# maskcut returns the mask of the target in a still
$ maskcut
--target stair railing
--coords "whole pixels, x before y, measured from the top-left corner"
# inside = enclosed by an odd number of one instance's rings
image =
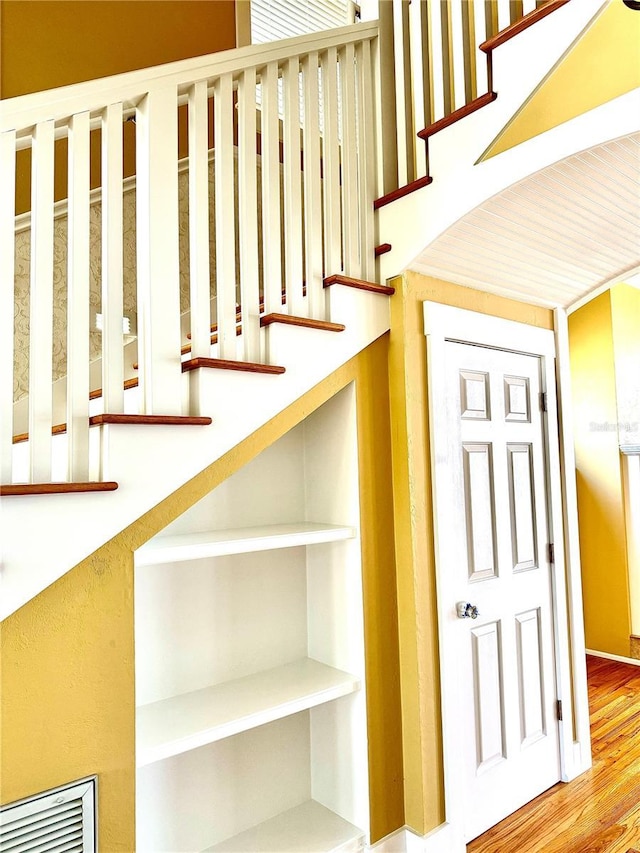
[[[123,317],[125,256],[134,253],[140,414],[182,414],[181,350],[185,348],[180,329],[181,297],[191,315],[190,357],[210,357],[213,325],[220,358],[257,361],[265,356],[260,314],[276,312],[326,319],[323,277],[338,272],[357,278],[373,278],[374,250],[373,201],[376,195],[378,125],[373,83],[377,78],[377,24],[373,22],[264,45],[243,48],[0,102],[0,482],[11,483],[15,475],[12,458],[14,364],[15,186],[28,175],[31,183],[31,216],[28,357],[28,483],[52,480],[52,365],[56,350],[66,347],[66,387],[67,479],[89,479],[90,335],[91,302],[98,300],[102,319],[101,345],[103,411],[116,414],[124,411]],[[135,247],[123,245],[123,162],[130,154],[122,139],[135,135]],[[54,239],[55,182],[64,176],[64,157],[69,178],[60,193],[67,199],[66,265],[53,261],[60,248]],[[91,182],[96,182],[96,158],[99,169],[101,232],[98,251],[92,249]],[[180,218],[178,159],[186,144],[188,156],[187,213]],[[54,300],[66,300],[66,340],[53,339]],[[180,252],[180,231],[188,231],[188,253]],[[99,296],[91,292],[98,277]],[[58,278],[66,279],[60,295]]]
[[[382,195],[390,194],[429,175],[428,149],[417,134],[466,107],[473,105],[492,90],[491,59],[480,47],[486,41],[544,6],[558,6],[557,0],[407,0],[379,0],[377,12],[380,26],[381,98],[386,107],[383,128]]]

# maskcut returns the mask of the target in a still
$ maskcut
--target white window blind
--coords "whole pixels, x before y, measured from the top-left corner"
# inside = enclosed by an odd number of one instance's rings
[[[303,35],[308,33],[330,29],[354,23],[353,16],[354,4],[348,0],[251,0],[251,42],[257,44]]]
[[[96,853],[96,824],[95,819],[96,777],[67,785],[0,808],[0,851],[8,853]]]

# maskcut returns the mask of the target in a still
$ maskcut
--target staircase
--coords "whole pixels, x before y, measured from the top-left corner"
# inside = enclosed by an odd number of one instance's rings
[[[0,102],[0,462],[3,531],[1,611],[3,619],[254,431],[389,329],[389,288],[378,283],[412,259],[402,242],[403,223],[393,225],[393,203],[432,183],[430,145],[435,135],[494,101],[492,60],[494,49],[567,3],[408,4],[397,1],[382,10],[392,18],[260,46],[253,46]],[[32,157],[27,274],[21,267],[13,196],[27,149]],[[100,133],[101,189],[91,191],[90,148]],[[396,69],[392,116],[382,115],[376,79],[384,95]],[[28,304],[28,332],[14,334],[14,303]],[[54,199],[54,178],[66,170],[65,202]],[[135,177],[123,179],[123,162],[135,144]],[[101,332],[95,330],[95,313],[102,314]]]

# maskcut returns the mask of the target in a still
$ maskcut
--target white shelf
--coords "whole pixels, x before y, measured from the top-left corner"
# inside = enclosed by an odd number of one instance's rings
[[[332,700],[356,691],[361,686],[357,677],[308,658],[303,659],[270,670],[141,706],[137,710],[137,766],[141,766],[173,756]]]
[[[136,565],[141,566],[206,558],[268,550],[326,543],[355,537],[354,527],[320,523],[300,522],[301,523],[281,524],[184,534],[159,537],[147,543],[136,551]]]
[[[207,849],[204,853],[265,853],[273,851],[281,853],[355,853],[364,849],[364,832],[313,800],[309,800],[235,836]]]

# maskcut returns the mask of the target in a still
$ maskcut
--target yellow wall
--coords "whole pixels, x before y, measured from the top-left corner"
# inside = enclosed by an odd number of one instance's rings
[[[617,427],[616,370],[611,291],[607,291],[569,316],[569,338],[574,417],[580,539],[585,621],[586,644],[588,648],[625,656],[629,656],[630,612],[622,476]]]
[[[93,79],[235,47],[235,0],[93,0],[89,2],[74,0],[3,0],[0,4],[0,96],[7,98]]]
[[[356,381],[359,449],[370,765],[371,831],[374,841],[404,824],[397,612],[388,388],[385,379],[388,361],[388,336],[384,336],[163,502],[2,623],[0,702],[1,719],[0,799],[4,804],[88,774],[99,773],[100,851],[134,851],[134,779],[133,551],[350,382]]]
[[[55,0],[0,0],[0,98],[9,98],[236,47],[235,0]],[[19,214],[30,209],[30,150],[18,151],[17,165],[16,209]],[[67,197],[67,140],[59,140],[56,145],[55,200]],[[135,142],[133,125],[124,125],[124,176],[135,174]],[[100,133],[94,132],[91,139],[91,187],[100,186]],[[186,154],[186,113],[183,107],[180,112],[180,157]]]
[[[397,290],[393,300],[389,370],[393,445],[393,467],[398,595],[405,780],[405,812],[407,824],[423,835],[444,821],[436,599],[427,406],[426,341],[423,330],[422,301],[431,300],[548,329],[553,328],[553,317],[549,310],[470,289],[410,272],[391,281]]]

